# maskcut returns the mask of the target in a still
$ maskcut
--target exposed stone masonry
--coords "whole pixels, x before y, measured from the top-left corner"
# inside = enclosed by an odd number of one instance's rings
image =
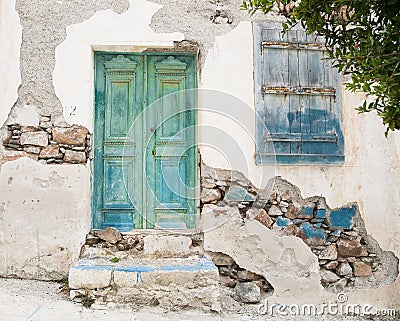
[[[242,173],[214,169],[203,164],[201,182],[202,186],[201,199],[201,207],[205,204],[214,204],[220,207],[232,206],[238,208],[243,220],[255,219],[279,235],[284,236],[292,235],[301,238],[318,258],[322,285],[332,291],[341,291],[344,287],[352,288],[375,287],[383,283],[393,283],[397,275],[398,260],[392,252],[384,252],[373,238],[368,235],[356,203],[352,203],[336,209],[329,208],[324,197],[318,196],[303,199],[298,188],[279,177],[272,179],[264,190],[257,190]],[[220,275],[234,275],[235,267],[230,272],[220,268]],[[232,285],[228,279],[226,285]]]
[[[259,302],[263,294],[271,295],[273,292],[273,288],[269,282],[262,276],[242,268],[228,255],[221,253],[211,252],[210,255],[214,264],[218,267],[221,285],[231,288],[234,288],[235,292],[236,300],[246,303],[255,303]]]
[[[51,127],[50,117],[47,121],[42,119],[41,126],[22,126],[18,124],[7,125],[8,132],[8,136],[3,143],[6,149],[25,152],[31,157],[43,163],[52,164],[75,163],[86,163],[91,149],[90,145],[90,135],[86,127],[75,125],[68,127]]]

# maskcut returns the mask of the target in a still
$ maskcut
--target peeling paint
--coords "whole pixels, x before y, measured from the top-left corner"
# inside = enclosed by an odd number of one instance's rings
[[[21,82],[20,61],[20,49],[22,41],[22,28],[19,16],[15,9],[15,0],[0,1],[0,44],[1,48],[0,73],[2,76],[0,79],[0,128],[4,124],[13,105],[16,101],[18,96],[17,90]]]

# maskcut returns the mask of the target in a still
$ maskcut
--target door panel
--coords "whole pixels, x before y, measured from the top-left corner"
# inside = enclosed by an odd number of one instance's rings
[[[169,55],[150,53],[126,54],[96,53],[95,120],[94,147],[93,196],[93,228],[113,226],[123,231],[139,228],[193,228],[197,216],[196,189],[197,174],[196,121],[196,99],[195,90],[185,94],[184,89],[196,87],[196,72],[195,57],[189,54]]]
[[[194,221],[193,217],[196,213],[195,199],[192,195],[195,188],[194,181],[196,165],[196,156],[189,147],[195,143],[194,127],[195,123],[195,114],[193,110],[194,103],[189,103],[193,98],[193,92],[184,92],[185,88],[193,88],[195,84],[195,74],[193,62],[182,57],[167,56],[169,57],[154,57],[149,60],[150,68],[155,71],[149,75],[149,99],[156,102],[153,107],[155,117],[149,117],[149,126],[157,130],[149,137],[149,144],[147,162],[147,171],[151,173],[148,192],[148,201],[149,207],[154,209],[148,216],[148,227],[173,228],[194,228]]]

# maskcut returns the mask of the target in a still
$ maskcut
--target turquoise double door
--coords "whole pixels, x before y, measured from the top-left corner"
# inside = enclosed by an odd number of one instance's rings
[[[197,187],[196,104],[196,58],[193,54],[177,53],[115,53],[95,52],[95,115],[93,141],[94,157],[92,175],[92,206],[93,228],[100,229],[110,226],[123,231],[146,228],[183,229],[191,229],[195,227],[197,212]]]

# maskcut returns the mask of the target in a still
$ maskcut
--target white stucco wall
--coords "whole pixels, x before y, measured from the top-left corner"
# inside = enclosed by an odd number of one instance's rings
[[[22,27],[20,23],[20,19],[15,9],[15,0],[7,0],[5,1],[0,1],[0,73],[3,77],[0,77],[0,124],[3,125],[7,118],[12,106],[16,101],[18,96],[17,91],[21,82],[21,78],[19,66],[20,52],[20,48],[22,40]]]
[[[90,186],[89,181],[90,173],[89,166],[75,165],[64,166],[50,165],[43,165],[29,158],[20,158],[2,165],[0,175],[0,245],[0,275],[45,279],[61,278],[67,273],[71,264],[76,261],[79,255],[80,248],[84,242],[84,237],[90,229],[91,222],[89,208],[90,203],[89,192]]]

